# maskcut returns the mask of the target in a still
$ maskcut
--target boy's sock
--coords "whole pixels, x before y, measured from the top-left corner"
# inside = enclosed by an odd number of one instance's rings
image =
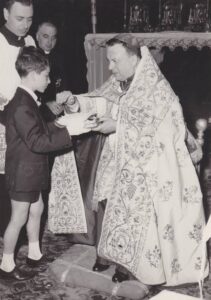
[[[39,241],[35,241],[37,242],[29,242],[28,251],[28,258],[35,260],[39,260],[42,256],[42,254],[40,250]]]
[[[14,253],[10,254],[3,253],[2,261],[1,262],[0,269],[1,269],[6,272],[10,272],[14,269],[16,265],[15,264],[14,257]]]

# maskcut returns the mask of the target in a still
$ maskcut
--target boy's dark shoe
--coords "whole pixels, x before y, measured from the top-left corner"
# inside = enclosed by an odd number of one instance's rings
[[[46,264],[50,263],[54,260],[52,259],[50,259],[46,256],[44,255],[38,260],[31,259],[27,257],[26,262],[29,267],[34,268],[45,265]]]
[[[1,269],[0,270],[0,279],[13,280],[21,281],[28,280],[35,276],[36,274],[36,272],[28,272],[21,270],[16,267],[11,272],[7,272]]]
[[[115,283],[124,281],[129,280],[129,274],[123,273],[117,270],[116,269],[115,273],[112,278],[112,281],[115,282]]]
[[[97,261],[96,261],[92,269],[93,271],[98,272],[102,272],[106,270],[110,267],[110,265],[104,264],[102,264]]]

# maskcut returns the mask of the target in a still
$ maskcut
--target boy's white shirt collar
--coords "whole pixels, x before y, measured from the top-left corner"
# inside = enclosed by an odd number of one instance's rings
[[[21,84],[18,86],[23,89],[30,94],[37,104],[39,107],[40,103],[37,101],[38,97],[37,96],[32,90],[25,86]]]

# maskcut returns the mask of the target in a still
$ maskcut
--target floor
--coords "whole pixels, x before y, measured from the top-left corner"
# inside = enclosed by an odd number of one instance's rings
[[[31,280],[24,282],[14,282],[0,281],[0,299],[3,300],[55,300],[121,300],[127,300],[124,298],[118,297],[81,287],[73,288],[57,281],[50,271],[49,265],[39,269],[39,273]],[[43,237],[43,243],[42,247],[44,252],[51,258],[55,260],[67,251],[72,245],[69,240],[69,235],[55,235],[46,229]],[[197,297],[199,297],[199,291],[197,283],[187,287],[183,287],[171,289],[179,293],[185,294]],[[17,257],[17,264],[22,268],[27,268],[25,265],[25,259],[27,252],[27,247],[24,243],[20,248]],[[211,275],[204,283],[204,296],[206,300],[211,300]],[[159,292],[163,288],[158,287],[151,289],[150,294],[144,299],[148,299]],[[0,239],[0,250],[2,254],[2,239]]]

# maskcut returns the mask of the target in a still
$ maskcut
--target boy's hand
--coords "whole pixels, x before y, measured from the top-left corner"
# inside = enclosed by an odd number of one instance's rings
[[[79,111],[80,107],[80,105],[76,96],[75,96],[69,91],[64,91],[60,93],[57,93],[56,98],[56,102],[60,105],[64,105],[66,113],[75,113]]]
[[[115,132],[116,130],[116,121],[113,119],[109,117],[103,117],[99,119],[97,117],[95,120],[87,122],[89,120],[87,120],[85,124],[87,128],[91,128],[92,131],[97,131],[105,134],[109,134]]]
[[[64,92],[57,93],[56,96],[56,103],[61,105],[63,104],[67,104],[67,101],[68,103],[71,102],[71,99],[74,98],[74,97],[70,91],[62,91]]]

